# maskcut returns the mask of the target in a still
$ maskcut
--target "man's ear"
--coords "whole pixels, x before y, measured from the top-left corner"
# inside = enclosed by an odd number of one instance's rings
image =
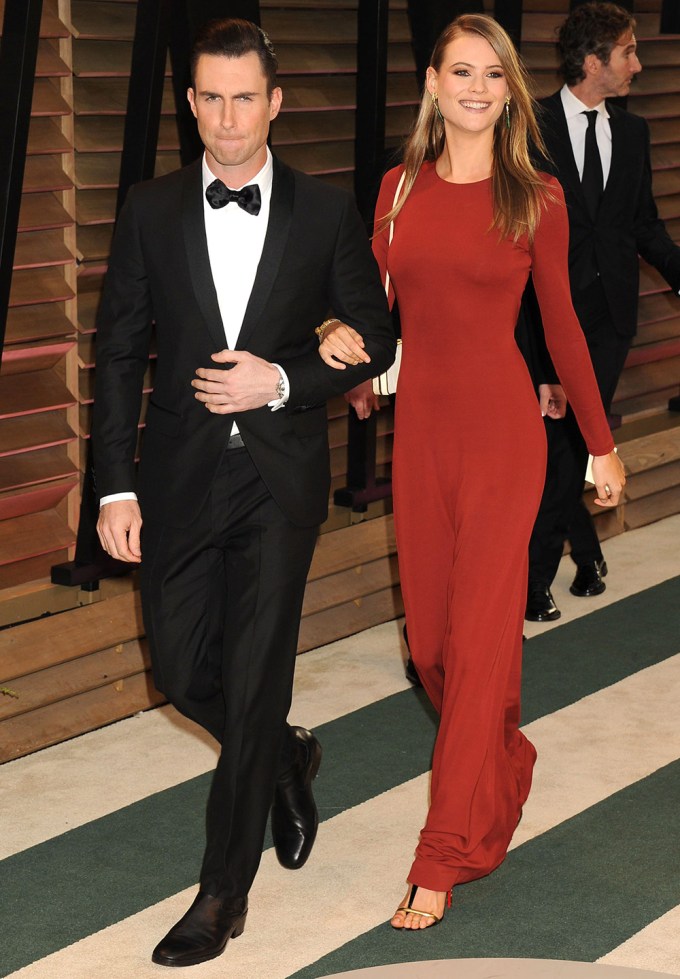
[[[282,89],[279,86],[272,89],[269,101],[270,105],[270,121],[276,118],[279,112],[282,103],[283,97]]]
[[[192,87],[187,88],[187,98],[189,102],[193,115],[197,118],[197,113],[195,101],[195,93]]]
[[[601,68],[602,63],[598,57],[592,53],[586,56],[584,60],[584,70],[587,75],[593,75],[598,73]]]

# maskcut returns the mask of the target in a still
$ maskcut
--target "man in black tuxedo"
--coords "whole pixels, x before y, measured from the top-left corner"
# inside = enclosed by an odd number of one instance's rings
[[[213,21],[196,39],[189,99],[206,150],[202,159],[183,170],[132,188],[118,221],[98,323],[96,396],[93,434],[96,477],[101,506],[98,528],[103,547],[116,559],[140,562],[143,608],[156,685],[179,710],[211,732],[222,746],[207,807],[207,840],[197,900],[154,950],[153,961],[166,966],[187,966],[215,957],[244,929],[248,892],[258,866],[270,807],[276,855],[291,870],[306,862],[319,820],[310,789],[322,752],[311,732],[287,724],[303,594],[319,525],[326,518],[330,481],[326,399],[387,368],[395,357],[395,343],[384,293],[360,217],[350,195],[284,166],[267,149],[268,128],[282,105],[274,51],[267,36],[249,21]],[[370,361],[334,371],[321,361],[315,331],[329,311],[361,332]],[[154,320],[157,360],[137,481],[134,462],[143,381]]]
[[[539,122],[549,156],[540,166],[557,176],[564,189],[570,222],[569,268],[573,303],[587,341],[605,410],[609,410],[637,324],[639,276],[638,252],[659,271],[677,294],[680,287],[680,250],[668,236],[653,199],[649,131],[644,120],[604,100],[628,94],[633,76],[642,69],[636,53],[635,20],[629,12],[612,3],[589,2],[573,10],[558,34],[565,87],[542,101]],[[563,421],[553,421],[565,400],[560,386],[543,387],[544,413],[552,397],[547,423],[548,465],[545,490],[530,543],[529,585],[526,618],[533,621],[553,621],[561,616],[550,591],[567,537],[577,569],[570,591],[581,598],[598,594],[605,590],[606,565],[592,521],[582,499],[587,450],[570,409]],[[535,366],[534,380],[551,382],[551,364]]]

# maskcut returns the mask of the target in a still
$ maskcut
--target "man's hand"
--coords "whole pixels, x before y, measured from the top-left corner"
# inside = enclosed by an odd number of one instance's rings
[[[380,410],[379,398],[374,394],[371,379],[357,386],[344,394],[345,400],[354,408],[359,419],[365,419],[369,418],[373,410],[378,411]]]
[[[566,414],[567,402],[566,394],[560,384],[541,384],[538,388],[539,399],[541,414],[555,420],[563,418]]]
[[[102,547],[112,558],[130,563],[139,563],[141,559],[140,535],[142,523],[141,513],[137,500],[121,500],[105,504],[101,507],[97,526],[97,530]]]
[[[196,378],[191,383],[195,390],[195,397],[204,404],[209,411],[218,414],[228,414],[245,411],[261,407],[277,399],[276,388],[281,375],[272,364],[247,352],[225,349],[212,355],[212,361],[223,364],[233,364],[233,368],[225,369],[198,368],[196,372]]]

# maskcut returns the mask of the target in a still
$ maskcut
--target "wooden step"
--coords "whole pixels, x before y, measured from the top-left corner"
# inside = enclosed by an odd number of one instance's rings
[[[53,40],[45,39],[40,39],[38,47],[35,78],[54,77],[71,77],[71,71],[68,66],[59,55]]]
[[[296,113],[279,114],[272,127],[272,143],[274,148],[289,144],[318,143],[339,140],[355,141],[355,119],[353,110],[341,110],[314,114]],[[414,111],[412,105],[389,107],[386,112],[386,137],[391,138],[400,138],[410,130],[414,117]]]
[[[649,120],[651,142],[653,146],[665,143],[673,143],[677,141],[678,137],[678,121],[675,117],[670,119],[653,119]]]
[[[80,78],[89,77],[129,77],[132,57],[132,43],[126,41],[88,40],[80,38],[74,45],[74,75]],[[166,63],[166,76],[171,77],[171,67],[169,57]]]
[[[662,360],[631,367],[624,370],[618,385],[614,401],[616,405],[622,401],[629,401],[654,392],[665,392],[677,387],[680,383],[680,355]]]
[[[655,339],[648,334],[639,335],[639,339],[644,342],[639,342],[633,346],[628,355],[626,362],[626,369],[643,364],[663,360],[680,357],[680,333],[676,321],[667,321],[662,325],[666,330],[660,330],[661,333],[673,330],[671,334]]]
[[[680,169],[676,169],[655,171],[653,175],[653,189],[654,197],[658,198],[669,195],[676,195],[680,193]]]
[[[666,66],[652,67],[647,67],[634,78],[632,89],[641,96],[649,96],[668,93],[678,93],[678,69],[676,65],[671,67]]]
[[[42,193],[37,192],[22,195],[18,231],[21,232],[52,228],[62,228],[72,226],[73,218],[53,193],[49,192]]]
[[[326,111],[332,109],[355,109],[356,93],[353,79],[342,76],[326,76],[316,80],[314,86],[310,86],[304,76],[294,76],[287,81],[281,113],[301,111]],[[420,101],[415,77],[404,75],[393,75],[387,79],[387,106],[415,105]]]
[[[88,39],[115,41],[122,40],[131,42],[134,37],[136,10],[135,5],[126,3],[108,2],[104,0],[71,0],[71,17],[75,40]]]
[[[638,324],[638,332],[633,341],[633,347],[641,347],[647,344],[663,342],[680,338],[680,311],[676,316],[643,325]]]
[[[77,437],[67,421],[64,411],[44,409],[44,413],[38,416],[34,413],[15,416],[9,416],[5,413],[10,406],[8,399],[4,405],[4,413],[0,430],[0,459],[34,451],[66,445],[73,442]],[[5,386],[3,381],[0,385],[0,407]]]
[[[24,452],[0,458],[0,491],[4,492],[77,475],[78,471],[68,455],[65,445],[49,447],[41,450]]]
[[[5,345],[10,346],[16,344],[50,340],[60,337],[69,335],[74,332],[74,326],[66,315],[62,304],[56,303],[34,305],[9,309],[6,328]]]
[[[0,595],[4,591],[13,590],[25,585],[28,589],[32,590],[48,583],[51,569],[53,565],[63,563],[70,559],[70,550],[74,542],[70,542],[67,547],[56,547],[56,549],[34,557],[12,562],[6,565],[0,565]]]
[[[665,280],[658,271],[641,260],[640,265],[640,295],[665,291],[669,288]]]
[[[675,194],[660,199],[656,201],[659,215],[665,222],[680,217],[680,194]]]
[[[113,230],[113,223],[90,226],[86,226],[79,229],[77,239],[78,259],[82,262],[102,262],[107,261],[110,253]]]
[[[287,165],[313,175],[317,175],[350,171],[354,169],[354,142],[328,142],[326,143],[312,143],[301,145],[277,146],[277,154]]]
[[[641,41],[638,45],[637,53],[643,68],[642,76],[646,73],[647,68],[667,66],[680,66],[680,42],[677,37],[666,37],[660,34],[659,36]]]
[[[652,166],[655,171],[672,168],[680,168],[680,143],[675,142],[652,146],[651,154]],[[680,136],[680,118],[677,125],[678,129],[677,136]]]
[[[332,42],[336,44],[355,44],[357,37],[357,17],[351,12],[308,8],[299,10],[287,9],[269,9],[262,12],[262,25],[272,39],[275,46],[285,44],[312,44]],[[410,43],[410,30],[405,10],[391,12],[388,22],[388,37],[390,42]]]
[[[680,116],[680,93],[674,94],[650,95],[639,94],[632,87],[627,107],[631,112],[643,116],[648,120],[659,119],[675,119]]]
[[[525,12],[522,19],[522,36],[523,42],[552,42],[556,40],[557,32],[566,18],[566,12]],[[636,16],[637,25],[636,32],[637,39],[645,39],[659,35],[659,15],[654,13],[642,13]]]
[[[660,293],[640,297],[639,304],[638,321],[640,325],[651,323],[675,317],[678,313],[678,309],[677,298],[669,291]]]
[[[115,215],[117,192],[112,190],[79,190],[76,195],[76,219],[79,226],[113,223]]]
[[[111,188],[117,191],[119,180],[121,153],[77,153],[75,163],[75,182],[78,190],[97,190]],[[178,169],[181,165],[178,151],[159,152],[156,157],[156,165],[155,176],[160,176]]]
[[[17,236],[13,269],[31,269],[48,266],[59,266],[68,264],[74,261],[74,257],[65,243],[62,229],[54,229],[40,231],[22,232]]]
[[[66,282],[61,269],[48,267],[36,270],[17,271],[13,274],[10,295],[10,307],[45,303],[66,301],[75,297],[72,289]]]

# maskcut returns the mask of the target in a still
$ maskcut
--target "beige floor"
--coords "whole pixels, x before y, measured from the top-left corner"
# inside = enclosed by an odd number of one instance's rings
[[[324,822],[310,863],[298,875],[283,872],[271,851],[265,853],[253,890],[247,930],[223,957],[191,971],[202,979],[283,979],[387,919],[402,895],[404,877],[427,802],[428,776],[421,776]],[[163,707],[4,766],[0,809],[2,854],[6,856],[212,768],[216,754],[210,743],[170,708]],[[680,636],[678,655],[598,692],[526,727],[540,751],[535,784],[514,844],[518,846],[680,756],[680,727],[676,722],[680,690]],[[401,663],[400,623],[388,623],[300,657],[291,720],[313,727],[407,687]],[[562,963],[464,960],[353,973],[388,979],[403,975],[481,979],[650,979],[654,975],[680,976],[680,908],[675,908],[603,958],[599,966]],[[187,907],[194,893],[192,887],[13,974],[24,979],[151,979],[163,973],[148,961],[152,946]],[[605,546],[611,569],[606,593],[592,600],[575,599],[567,593],[574,566],[564,560],[553,592],[564,616],[556,626],[527,626],[528,635],[552,628],[680,573],[680,516],[614,539]],[[302,936],[291,925],[291,913],[315,908],[316,927]],[[650,720],[649,703],[657,705]]]

